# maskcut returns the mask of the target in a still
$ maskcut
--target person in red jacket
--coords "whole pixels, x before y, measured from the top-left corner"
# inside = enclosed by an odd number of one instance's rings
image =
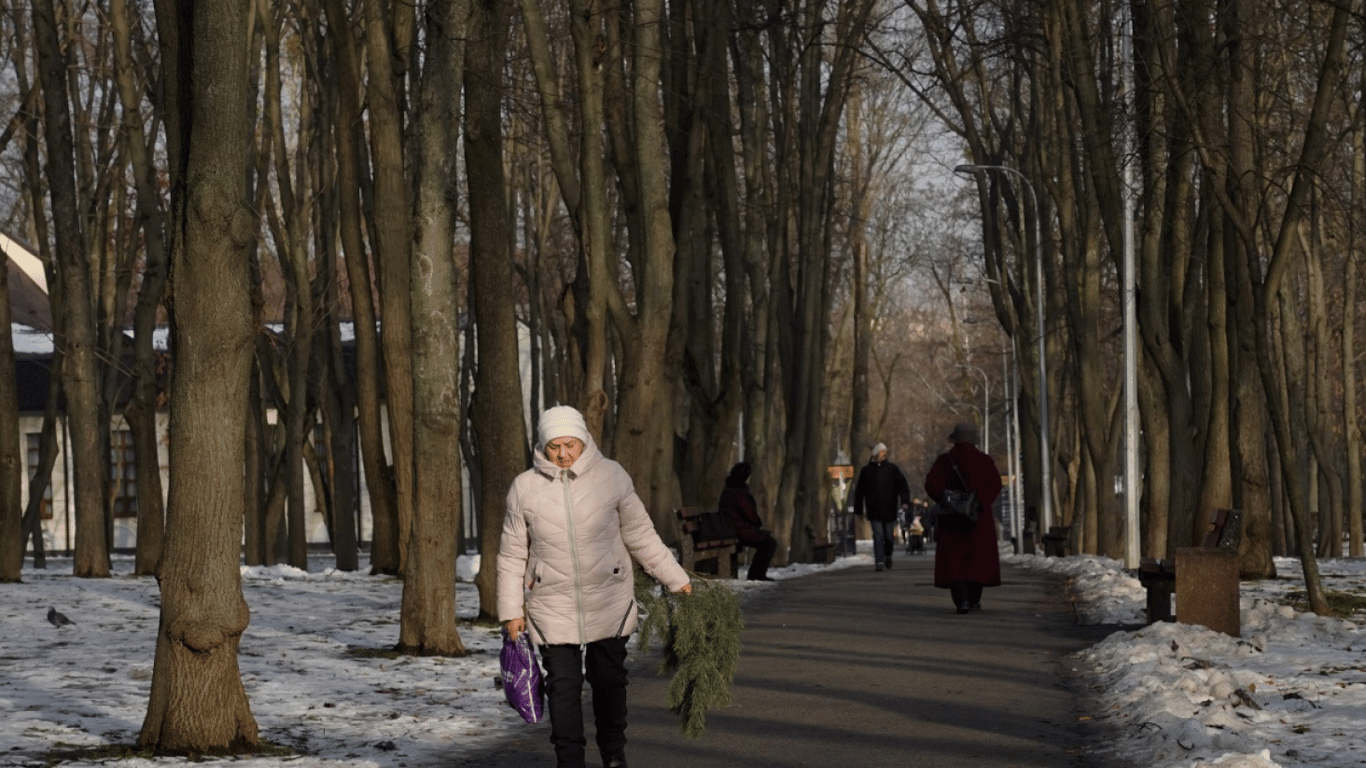
[[[777,547],[777,541],[763,526],[755,500],[748,488],[748,482],[752,469],[747,462],[736,463],[727,477],[718,502],[718,511],[729,517],[734,523],[739,546],[753,548],[755,551],[750,564],[747,577],[749,581],[772,581],[766,573]]]
[[[979,518],[975,528],[960,533],[936,525],[935,587],[948,589],[959,614],[980,609],[983,587],[1000,585],[1000,565],[996,530],[992,509],[1002,487],[999,471],[991,457],[977,449],[978,431],[974,424],[963,422],[956,425],[949,437],[952,447],[936,459],[925,479],[924,486],[927,494],[937,502],[943,502],[943,492],[948,489],[973,491],[980,503]]]

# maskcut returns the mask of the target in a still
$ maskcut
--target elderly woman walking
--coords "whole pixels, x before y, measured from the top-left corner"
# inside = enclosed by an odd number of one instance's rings
[[[566,405],[548,408],[540,417],[534,465],[515,479],[509,491],[498,560],[497,609],[510,637],[529,630],[545,666],[551,734],[559,768],[584,768],[586,741],[581,700],[583,682],[590,684],[597,743],[605,768],[625,768],[626,723],[627,639],[637,624],[632,558],[671,591],[692,592],[689,578],[660,538],[625,469],[599,452],[580,412]]]
[[[1002,487],[1000,473],[991,457],[977,449],[978,431],[974,424],[963,422],[956,425],[949,437],[952,447],[936,459],[925,479],[924,486],[926,493],[937,502],[942,502],[945,489],[973,491],[980,503],[979,520],[971,530],[955,531],[939,525],[935,530],[935,587],[949,589],[957,612],[961,614],[980,609],[983,587],[1000,586],[1001,580],[997,534],[992,509]]]

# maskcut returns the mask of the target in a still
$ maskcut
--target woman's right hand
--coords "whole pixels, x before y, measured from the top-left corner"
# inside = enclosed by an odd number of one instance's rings
[[[524,618],[518,618],[509,620],[503,623],[509,638],[515,639],[525,631],[525,623]]]

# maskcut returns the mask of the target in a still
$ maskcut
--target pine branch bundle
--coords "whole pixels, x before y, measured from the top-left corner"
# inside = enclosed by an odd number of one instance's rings
[[[636,596],[643,615],[639,628],[638,649],[647,653],[655,636],[664,641],[660,675],[673,673],[669,691],[669,710],[681,717],[680,730],[689,738],[699,738],[704,733],[706,710],[728,706],[741,645],[740,638],[744,625],[737,596],[729,588],[701,579],[692,579],[692,595],[662,592],[650,578],[637,573]]]

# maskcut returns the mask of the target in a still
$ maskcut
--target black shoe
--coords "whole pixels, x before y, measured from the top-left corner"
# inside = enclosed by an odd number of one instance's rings
[[[970,606],[967,602],[963,602],[958,604],[956,609],[956,613],[961,614],[967,614],[971,610]]]
[[[624,755],[619,755],[621,754],[608,757],[604,757],[604,768],[628,768]]]
[[[758,576],[756,577],[749,577],[748,580],[751,581],[774,581],[773,577],[763,576]]]
[[[884,570],[884,567],[882,563],[877,563],[875,566],[875,571],[880,572]]]
[[[890,570],[892,567],[892,562],[890,558],[886,560],[885,565],[886,569]]]
[[[970,610],[975,611],[981,611],[981,603],[972,603],[970,606]]]

